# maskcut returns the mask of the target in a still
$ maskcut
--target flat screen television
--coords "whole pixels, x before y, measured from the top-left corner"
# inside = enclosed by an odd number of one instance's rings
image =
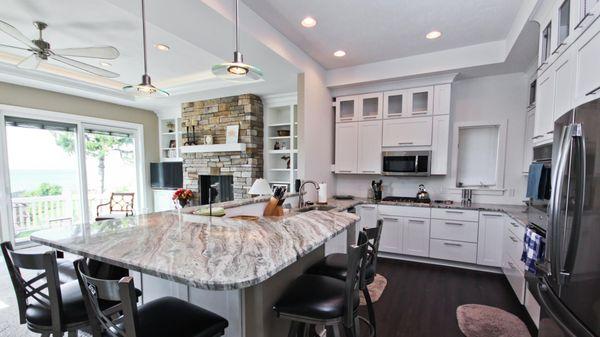
[[[151,163],[150,165],[151,187],[158,189],[175,189],[183,187],[183,170],[181,162],[162,162],[160,163]]]

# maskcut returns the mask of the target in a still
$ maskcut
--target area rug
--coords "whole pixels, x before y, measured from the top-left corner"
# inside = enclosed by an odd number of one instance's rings
[[[367,287],[373,304],[379,300],[387,285],[387,279],[383,276],[379,274],[376,274],[375,278],[373,283],[372,283]],[[366,301],[364,297],[362,291],[360,294],[360,305],[366,305]]]
[[[459,328],[466,337],[531,337],[531,336],[526,326],[517,316],[498,308],[483,305],[473,304],[466,304],[458,307],[456,312]]]

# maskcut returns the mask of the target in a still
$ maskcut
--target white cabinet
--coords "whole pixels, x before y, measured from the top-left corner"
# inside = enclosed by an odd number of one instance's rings
[[[358,108],[359,120],[363,121],[367,120],[380,119],[382,118],[383,104],[383,93],[372,93],[370,94],[364,94],[359,96],[358,101]]]
[[[385,252],[396,253],[401,254],[403,249],[403,236],[403,225],[401,217],[386,215],[382,215],[383,225],[380,242],[380,251]]]
[[[502,262],[502,246],[504,234],[505,219],[503,213],[487,212],[480,212],[479,223],[479,229],[477,249],[477,264],[496,267],[500,267]]]
[[[379,205],[378,208],[379,217],[383,218],[383,227],[380,244],[380,251],[386,252],[409,255],[429,257],[430,208],[418,207],[408,207],[384,205]]]
[[[345,96],[337,97],[335,105],[336,111],[336,122],[340,123],[343,122],[353,122],[358,121],[359,99],[359,95],[353,95],[349,96]]]
[[[408,117],[408,98],[406,90],[397,90],[395,91],[384,92],[383,97],[384,102],[383,107],[383,116],[385,119],[401,117]]]
[[[421,117],[417,118],[403,118],[384,121],[383,128],[383,146],[395,147],[402,146],[430,146],[432,141],[432,126],[433,122],[431,117]]]
[[[380,174],[382,170],[381,171],[382,160],[381,156],[382,152],[382,120],[374,120],[372,121],[364,121],[358,123],[358,136],[357,173],[368,174]],[[337,159],[336,161],[336,168],[337,166]]]
[[[554,106],[553,120],[556,120],[573,108],[573,99],[575,79],[575,71],[573,58],[570,56],[573,55],[572,50],[568,50],[557,60],[554,66],[555,71]]]
[[[600,67],[597,65],[600,58],[600,20],[596,20],[590,29],[584,33],[578,43],[576,51],[577,63],[576,86],[575,100],[578,105],[600,97]]]
[[[408,104],[408,116],[413,117],[431,115],[433,112],[433,87],[431,86],[429,87],[415,88],[407,90]]]
[[[462,262],[469,263],[475,263],[477,255],[477,244],[473,243],[461,242],[446,240],[430,239],[430,257],[439,259]]]
[[[477,243],[478,237],[478,222],[454,220],[431,219],[431,238],[456,241]]]
[[[416,218],[403,218],[403,254],[416,256],[429,257],[429,247],[430,219]]]
[[[358,123],[336,123],[335,146],[335,173],[356,173],[357,169],[358,130]]]
[[[357,225],[357,232],[365,228],[371,228],[376,227],[377,223],[378,216],[377,205],[370,205],[364,204],[366,205],[360,205],[356,206],[356,210],[357,214],[360,218],[360,219]]]
[[[551,69],[545,72],[538,80],[538,85],[536,103],[536,109],[533,141],[534,145],[547,142],[552,140],[552,134],[554,126],[554,71]]]
[[[451,102],[451,84],[445,84],[439,85],[434,86],[434,94],[433,115],[446,115],[450,114]]]
[[[525,145],[523,157],[523,173],[529,173],[529,167],[532,162],[533,158],[533,139],[534,134],[535,114],[536,109],[534,108],[527,112],[525,130],[525,134],[524,145]]]
[[[514,261],[508,256],[504,255],[501,266],[502,270],[514,291],[520,303],[524,303],[524,296],[526,287],[526,283],[523,271],[519,268],[515,261]]]
[[[448,170],[449,139],[450,125],[450,115],[433,115],[432,140],[432,147],[431,170],[431,175],[446,175]]]

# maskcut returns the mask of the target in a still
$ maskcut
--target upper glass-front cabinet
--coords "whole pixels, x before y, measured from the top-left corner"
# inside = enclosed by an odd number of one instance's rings
[[[410,116],[420,116],[431,115],[433,111],[433,87],[425,87],[421,88],[409,89],[409,112]]]
[[[383,96],[384,104],[383,108],[383,112],[384,118],[404,117],[408,117],[408,101],[407,96],[408,94],[406,90],[399,90],[393,91],[385,92]]]
[[[359,108],[359,120],[366,120],[381,119],[383,107],[382,109],[383,93],[373,93],[371,94],[366,94],[360,95],[358,100]]]
[[[597,8],[600,7],[600,0],[579,0],[579,11],[578,9],[579,16],[579,20],[578,24],[573,29],[578,30],[584,28],[592,22],[592,19],[600,10]]]
[[[550,22],[544,29],[542,33],[541,46],[541,64],[545,64],[547,59],[550,55],[551,49],[551,39],[552,35],[551,33],[552,27],[552,23]]]
[[[571,0],[565,0],[559,8],[558,17],[558,45],[556,49],[557,51],[562,45],[566,44],[564,42],[570,33],[570,14]]]
[[[350,96],[344,96],[336,98],[336,122],[352,122],[358,120],[358,112],[359,97],[361,96],[355,95]]]

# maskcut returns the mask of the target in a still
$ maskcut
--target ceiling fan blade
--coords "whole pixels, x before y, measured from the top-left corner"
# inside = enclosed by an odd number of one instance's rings
[[[25,48],[18,47],[9,45],[1,44],[0,43],[0,48],[9,48],[22,50],[27,51],[33,51],[33,50]]]
[[[0,30],[18,40],[30,48],[34,50],[39,50],[39,48],[27,37],[14,27],[11,25],[5,22],[0,20]]]
[[[19,63],[17,65],[18,68],[34,70],[37,69],[42,60],[38,56],[37,54],[33,54],[28,57],[24,59]]]
[[[94,47],[74,48],[56,49],[52,50],[55,54],[63,56],[84,57],[90,58],[109,59],[116,59],[120,54],[118,50],[114,47],[110,46],[105,46],[103,47]]]
[[[58,55],[53,54],[49,56],[49,57],[57,61],[71,66],[96,75],[109,78],[114,78],[119,77],[119,74],[97,67],[81,62],[68,58]]]

